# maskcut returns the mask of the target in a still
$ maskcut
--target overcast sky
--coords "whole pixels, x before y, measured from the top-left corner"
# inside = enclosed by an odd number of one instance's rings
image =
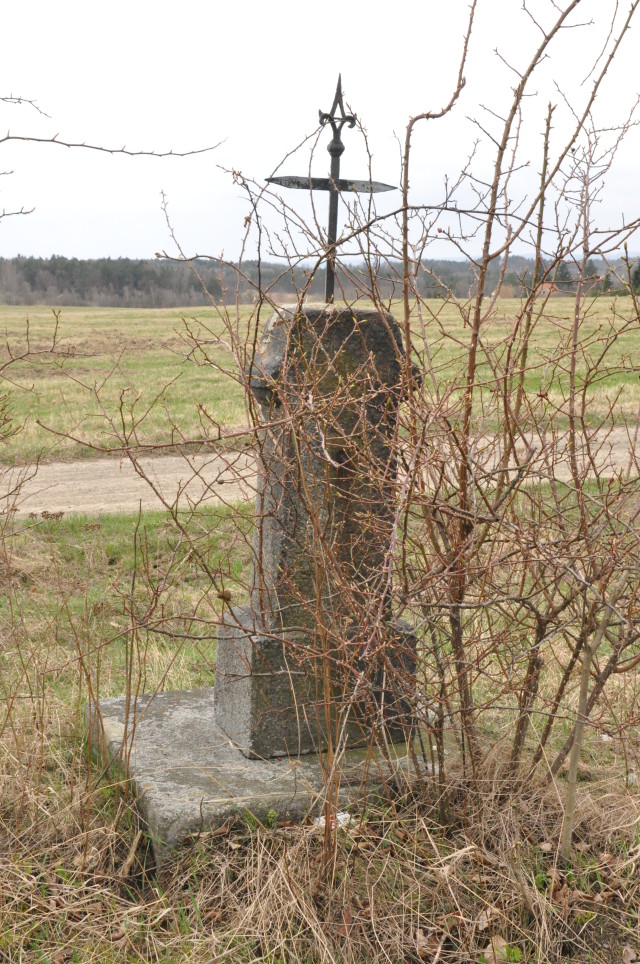
[[[449,98],[455,81],[468,9],[467,0],[386,0],[346,0],[333,6],[289,0],[183,0],[182,4],[143,0],[113,0],[105,5],[71,0],[34,0],[4,5],[0,94],[35,99],[51,120],[24,106],[0,105],[0,130],[141,150],[182,151],[221,144],[215,151],[186,158],[131,158],[32,143],[1,143],[0,171],[14,172],[0,178],[0,209],[35,208],[28,217],[8,217],[0,221],[0,256],[153,257],[156,250],[175,252],[161,209],[161,191],[165,191],[175,232],[187,254],[239,256],[247,199],[230,174],[233,169],[259,181],[272,173],[288,152],[317,128],[318,109],[329,110],[340,71],[345,99],[368,130],[374,178],[397,185],[400,179],[399,141],[411,114],[440,109]],[[445,121],[421,125],[413,138],[412,203],[439,203],[444,176],[455,177],[481,132],[471,120],[478,119],[491,135],[500,128],[494,114],[505,114],[516,74],[495,53],[496,47],[515,68],[524,68],[541,35],[519,0],[480,0],[466,71],[467,85],[453,113]],[[563,95],[579,110],[593,82],[588,73],[606,41],[615,0],[582,0],[569,22],[589,25],[565,30],[530,88],[537,96],[527,101],[522,144],[529,165],[513,186],[524,194],[531,191],[540,167],[541,134],[547,101],[558,102],[552,146],[558,146],[570,123]],[[603,226],[640,215],[639,175],[640,136],[634,128],[623,143],[596,217]],[[623,120],[640,90],[637,23],[625,40],[601,93],[596,118],[611,125]],[[360,133],[346,129],[342,174],[366,177],[367,161]],[[529,0],[530,10],[546,28],[558,17],[553,0]],[[309,163],[308,145],[286,160],[279,173],[305,174]],[[322,133],[312,172],[319,176],[328,174],[327,132]],[[399,203],[399,193],[379,196],[378,210],[389,210]],[[430,249],[429,256],[454,256],[444,240]],[[485,139],[477,164],[489,163],[491,143]],[[307,211],[304,195],[288,198]],[[276,215],[267,215],[267,224],[277,229]],[[628,0],[617,14],[620,23],[629,6]]]

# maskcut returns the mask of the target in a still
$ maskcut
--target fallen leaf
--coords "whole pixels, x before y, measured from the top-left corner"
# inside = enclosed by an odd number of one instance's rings
[[[69,918],[75,920],[80,920],[88,916],[94,917],[103,913],[104,909],[103,905],[94,901],[93,903],[81,904],[69,908],[67,912]]]
[[[488,929],[489,925],[498,913],[496,908],[490,905],[489,905],[483,909],[478,917],[476,924],[478,930],[481,932]]]
[[[67,948],[58,948],[54,953],[52,958],[53,964],[64,964],[64,962],[72,960],[74,956],[74,950]]]
[[[538,849],[542,852],[548,854],[554,852],[554,845],[551,843],[546,841],[538,844]]]
[[[607,890],[603,890],[593,898],[595,904],[605,904],[614,899],[616,895],[613,891]]]
[[[420,960],[426,960],[430,961],[434,964],[438,961],[445,937],[443,935],[439,937],[435,932],[430,932],[426,934],[421,929],[417,929],[416,936],[416,950]]]
[[[94,917],[103,913],[105,909],[103,904],[100,902],[93,902],[85,905],[85,909],[86,913]]]
[[[343,913],[343,924],[338,928],[337,935],[344,938],[348,937],[353,921],[353,916],[351,910],[347,907]]]
[[[616,891],[620,890],[625,887],[625,879],[618,877],[611,877],[607,882],[608,886],[611,890]]]
[[[594,778],[594,773],[582,764],[578,765],[578,771],[577,776],[580,781],[592,781]],[[564,764],[559,771],[559,775],[565,777],[568,775],[568,764]]]
[[[554,900],[561,906],[565,918],[568,913],[569,907],[573,899],[573,893],[565,881],[562,887],[554,895]]]
[[[633,962],[639,961],[640,957],[633,948],[626,944],[622,951],[622,958],[623,964],[633,964]]]
[[[100,857],[100,851],[94,846],[87,848],[86,854],[84,850],[73,858],[72,862],[74,867],[82,871],[91,869],[99,863]]]
[[[509,959],[509,946],[507,941],[500,936],[495,936],[489,944],[480,952],[484,957],[488,964],[502,964]]]
[[[572,917],[578,919],[579,917],[582,921],[589,920],[595,916],[594,911],[588,909],[593,906],[593,901],[587,895],[580,892],[576,894],[574,899],[576,902],[571,908],[571,913]],[[580,898],[584,898],[584,900],[580,902]]]

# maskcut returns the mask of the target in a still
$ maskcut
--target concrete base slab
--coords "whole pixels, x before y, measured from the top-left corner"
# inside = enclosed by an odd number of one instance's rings
[[[102,759],[126,772],[139,801],[140,812],[150,834],[157,865],[163,864],[171,850],[191,835],[213,829],[249,813],[264,823],[273,812],[280,819],[301,819],[322,809],[323,757],[316,755],[267,760],[247,759],[215,723],[213,689],[202,689],[168,692],[138,698],[134,712],[127,713],[126,698],[100,700],[99,709],[88,703],[86,713],[92,748],[100,753]],[[389,747],[394,761],[383,763],[377,751],[348,750],[340,767],[340,808],[351,804],[393,776],[412,780],[415,772],[405,743]]]

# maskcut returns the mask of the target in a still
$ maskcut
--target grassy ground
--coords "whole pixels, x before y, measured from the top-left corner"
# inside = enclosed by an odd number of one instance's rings
[[[113,790],[102,791],[102,806],[85,835],[62,834],[63,825],[82,820],[82,793],[58,817],[57,834],[32,833],[40,845],[14,860],[7,870],[3,909],[14,930],[0,936],[0,951],[8,960],[105,962],[146,961],[314,962],[419,961],[623,961],[622,947],[635,945],[638,926],[634,854],[612,846],[599,826],[573,875],[558,870],[545,837],[559,816],[551,804],[543,820],[534,818],[515,800],[512,812],[493,824],[486,818],[475,846],[459,830],[443,834],[430,816],[433,800],[427,791],[417,800],[398,800],[391,805],[374,804],[346,830],[340,832],[331,888],[321,875],[322,835],[312,827],[242,828],[196,844],[177,859],[173,873],[161,886],[146,876],[144,843],[131,854],[126,840],[137,840],[135,817]],[[517,846],[517,820],[535,839],[520,841],[518,858],[528,877],[519,880],[508,851],[495,848],[488,839],[493,831]],[[622,886],[632,905],[623,906],[610,888]]]
[[[276,962],[545,961],[607,962],[620,960],[623,946],[640,946],[638,795],[640,756],[632,740],[621,746],[592,731],[583,755],[575,859],[567,869],[557,855],[565,780],[505,781],[499,749],[501,733],[509,743],[510,729],[503,711],[487,715],[481,737],[486,750],[473,796],[453,754],[448,765],[444,819],[442,791],[426,769],[410,794],[395,786],[354,813],[351,825],[339,831],[332,861],[325,867],[322,831],[310,824],[261,826],[249,818],[187,843],[160,881],[155,877],[148,843],[126,786],[86,757],[82,707],[88,692],[121,693],[129,665],[141,690],[210,685],[215,656],[214,625],[224,602],[246,599],[250,554],[251,510],[237,517],[228,510],[208,510],[188,521],[193,546],[187,547],[166,515],[34,518],[4,530],[0,608],[0,960],[45,962],[188,961]],[[224,575],[224,600],[193,560],[194,545],[213,570]],[[152,607],[154,597],[173,558],[173,579],[163,592],[161,610]],[[132,611],[138,619],[135,640],[130,631]],[[133,560],[138,562],[138,583],[132,583]]]
[[[236,370],[233,358],[225,348],[211,343],[212,333],[221,335],[224,329],[214,309],[202,309],[197,323],[176,309],[109,309],[65,308],[59,313],[57,351],[49,351],[57,319],[50,309],[0,307],[0,319],[12,354],[17,357],[29,348],[35,354],[11,366],[12,410],[16,424],[25,424],[22,432],[3,449],[4,462],[27,461],[43,451],[48,458],[78,458],[90,453],[73,441],[47,433],[38,422],[60,433],[65,433],[110,447],[117,445],[110,422],[131,426],[153,405],[139,427],[140,441],[145,444],[165,444],[173,438],[177,425],[187,438],[202,438],[201,405],[217,420],[227,425],[245,422],[242,393],[234,381],[216,368]],[[184,318],[206,338],[210,365],[187,360],[189,348],[184,339]],[[3,361],[9,356],[6,346]]]
[[[197,320],[177,309],[113,309],[63,308],[59,315],[57,353],[48,352],[56,322],[51,309],[0,306],[0,322],[6,333],[2,362],[27,350],[27,318],[31,357],[14,363],[7,372],[15,422],[25,428],[2,449],[4,463],[28,460],[43,452],[48,458],[75,458],[93,454],[70,440],[46,432],[39,424],[110,448],[119,444],[113,430],[130,431],[136,424],[136,439],[144,444],[164,445],[179,438],[199,440],[213,431],[201,407],[216,421],[226,425],[245,424],[246,416],[234,355],[214,339],[226,336],[223,322],[214,307],[200,310]],[[535,326],[525,387],[532,400],[544,391],[549,414],[563,407],[568,376],[567,338],[574,305],[569,298],[552,299]],[[435,378],[440,387],[463,382],[469,333],[463,314],[454,306],[432,302],[414,322],[417,350],[422,351],[426,337]],[[616,398],[615,418],[636,420],[640,405],[637,358],[639,335],[637,323],[622,335],[606,359],[608,367],[588,394],[587,421],[594,423],[608,411],[611,399]],[[486,405],[485,430],[496,420],[491,406],[492,388],[504,365],[507,339],[520,303],[513,299],[498,302],[495,314],[483,327],[480,360],[479,414]],[[604,339],[613,328],[620,329],[633,308],[629,299],[614,300],[600,297],[587,306],[580,328],[579,379],[601,352]],[[246,307],[232,323],[242,343],[251,335],[251,309]],[[191,344],[184,339],[188,328],[204,345],[207,355],[189,356]],[[566,414],[560,414],[561,428],[566,424]],[[392,306],[400,318],[400,304]]]
[[[133,624],[136,634],[136,647],[144,647],[144,690],[211,684],[215,659],[215,624],[221,609],[220,584],[231,602],[245,600],[248,577],[252,509],[246,506],[236,512],[221,508],[201,510],[188,519],[189,544],[182,538],[165,512],[146,512],[139,519],[134,515],[46,517],[17,521],[5,535],[0,580],[0,672],[4,706],[11,706],[16,693],[50,689],[70,709],[86,696],[88,686],[106,696],[123,692]],[[221,577],[214,588],[200,565],[193,564],[194,551],[201,551],[204,563]],[[162,612],[152,610],[153,594],[162,591]],[[169,629],[182,635],[182,643],[168,638]],[[174,571],[168,581],[165,574],[171,566]],[[136,583],[132,579],[135,567],[139,570]]]
[[[325,863],[323,832],[311,825],[260,827],[251,820],[187,843],[162,881],[154,875],[149,846],[126,785],[87,758],[82,708],[89,693],[121,694],[128,678],[140,691],[210,685],[215,661],[215,625],[223,606],[247,599],[252,511],[206,510],[188,519],[189,541],[166,515],[5,519],[0,541],[0,961],[77,962],[156,961],[320,962],[485,961],[634,961],[623,948],[640,953],[639,751],[635,739],[611,739],[606,728],[589,731],[583,755],[574,859],[566,867],[557,855],[566,777],[506,780],[501,752],[511,739],[510,715],[501,707],[483,716],[481,767],[472,790],[452,752],[444,788],[425,769],[411,794],[396,785],[354,814],[350,826],[339,831],[330,864]],[[36,421],[109,444],[109,422],[135,401],[141,409],[160,393],[166,402],[140,425],[140,441],[162,445],[178,423],[185,436],[198,438],[203,431],[198,402],[223,424],[244,422],[243,402],[238,384],[212,367],[187,362],[179,311],[65,309],[60,316],[60,344],[71,354],[62,360],[47,352],[54,318],[47,310],[29,309],[31,350],[44,353],[11,367],[15,419],[27,417],[25,432],[7,444],[6,460],[27,460],[44,447],[50,456],[78,457],[83,450],[67,440],[53,442]],[[549,404],[562,403],[567,364],[553,354],[571,319],[571,303],[557,298],[539,324],[526,391],[549,390]],[[469,331],[459,313],[447,305],[426,328],[436,376],[443,384],[461,370]],[[613,370],[590,396],[590,418],[606,411],[608,393],[621,389],[619,415],[635,414],[640,398],[633,358],[638,335],[634,328],[616,345],[613,361],[626,371]],[[491,360],[500,362],[516,302],[503,302],[484,333],[485,397],[490,399]],[[583,323],[583,372],[605,333],[611,302],[601,298]],[[25,348],[25,309],[1,308],[0,313],[14,354]],[[232,369],[232,355],[210,340],[222,327],[213,311],[199,314],[214,363]],[[612,715],[638,691],[614,679]],[[555,656],[553,652],[542,685],[554,689]],[[557,725],[556,744],[567,736],[569,723]],[[556,383],[542,381],[555,370]]]

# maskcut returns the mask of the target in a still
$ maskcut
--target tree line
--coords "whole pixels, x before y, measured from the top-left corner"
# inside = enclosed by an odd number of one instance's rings
[[[108,258],[85,260],[54,255],[50,259],[19,256],[11,259],[0,259],[0,302],[7,304],[30,304],[106,306],[121,307],[160,307],[193,306],[206,304],[211,298],[219,299],[222,291],[219,275],[219,264],[204,261],[195,263],[196,273],[181,263],[148,259]]]
[[[238,295],[241,301],[252,301],[260,287],[274,300],[291,301],[302,288],[310,299],[324,299],[324,271],[321,267],[313,276],[304,264],[293,266],[267,262],[247,261],[239,265],[204,259],[186,263],[153,259],[104,258],[88,260],[55,256],[49,258],[19,257],[0,259],[0,303],[128,307],[195,307]],[[490,290],[501,284],[501,295],[508,297],[525,296],[536,283],[546,283],[555,294],[575,292],[578,279],[577,266],[562,261],[551,270],[540,264],[534,281],[534,259],[513,255],[508,270],[501,282],[498,264],[490,265],[486,276]],[[470,260],[424,260],[416,268],[416,289],[421,296],[429,298],[472,297],[478,277]],[[591,294],[626,293],[621,280],[628,271],[621,262],[607,265],[598,259],[589,259],[584,274],[584,283]],[[338,273],[339,292],[349,299],[356,298],[369,282],[370,270],[364,263],[345,263]],[[401,264],[391,261],[377,268],[378,285],[381,295],[391,298],[399,296],[402,283]],[[640,266],[638,262],[630,275],[633,288],[640,291]]]

